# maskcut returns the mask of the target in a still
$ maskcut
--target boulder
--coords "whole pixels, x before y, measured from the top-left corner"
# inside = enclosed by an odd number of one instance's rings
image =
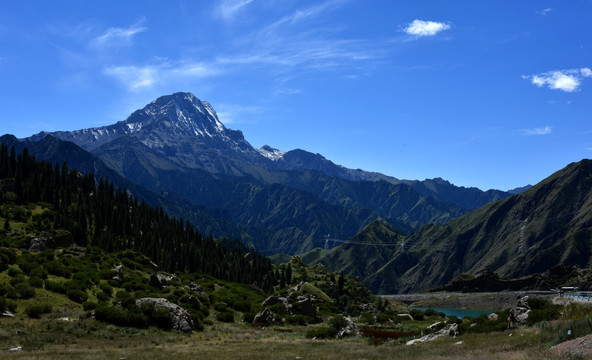
[[[123,269],[123,265],[120,264],[120,265],[115,266],[111,271],[113,275],[112,274],[112,279],[120,282],[121,284],[124,280]]]
[[[164,308],[168,310],[169,314],[170,324],[173,329],[179,330],[185,332],[191,332],[192,328],[192,323],[191,316],[189,312],[178,305],[170,302],[164,298],[153,298],[148,297],[144,298],[136,299],[136,305],[140,306],[144,304],[153,304],[155,308]]]
[[[511,329],[517,328],[525,324],[528,318],[529,313],[531,310],[528,304],[528,296],[523,296],[525,297],[520,298],[518,302],[516,307],[515,307],[510,310],[510,314],[508,318],[508,328]]]
[[[357,326],[349,316],[345,317],[346,325],[338,330],[336,337],[341,338],[349,336],[353,336],[359,334],[360,332]]]
[[[456,336],[458,333],[458,324],[454,323],[451,323],[446,325],[440,330],[431,334],[426,335],[418,339],[411,340],[405,343],[408,345],[413,345],[417,343],[424,342],[432,341],[440,337],[452,335],[452,336]]]
[[[49,248],[51,248],[55,246],[55,242],[53,238],[52,237],[48,237],[42,236],[44,237],[37,237],[31,238],[28,251],[33,252],[41,252]]]
[[[209,298],[209,296],[205,291],[202,286],[193,282],[190,283],[190,284],[186,286],[186,288],[193,292],[195,296],[202,296],[208,298]]]
[[[255,316],[253,322],[254,325],[267,326],[277,324],[281,324],[281,321],[277,320],[274,313],[269,309],[266,308],[257,314]]]

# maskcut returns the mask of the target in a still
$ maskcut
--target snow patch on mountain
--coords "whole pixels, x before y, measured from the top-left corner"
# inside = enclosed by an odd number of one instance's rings
[[[258,148],[259,153],[269,159],[274,161],[278,160],[282,158],[286,152],[271,147],[267,145],[262,146],[259,150]]]

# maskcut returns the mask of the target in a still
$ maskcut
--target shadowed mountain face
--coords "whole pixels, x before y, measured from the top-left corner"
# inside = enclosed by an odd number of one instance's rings
[[[222,210],[241,226],[257,230],[258,235],[242,234],[242,238],[258,247],[273,253],[279,252],[294,253],[306,251],[323,244],[323,234],[330,233],[337,238],[349,239],[374,220],[382,218],[404,234],[430,223],[444,223],[490,201],[499,199],[510,194],[497,191],[484,192],[478,189],[457,187],[441,179],[418,181],[403,181],[382,174],[350,169],[337,165],[318,154],[313,154],[300,149],[284,152],[268,146],[256,149],[249,144],[240,131],[228,129],[220,122],[212,106],[189,93],[176,93],[160,97],[141,109],[136,111],[125,120],[109,126],[50,134],[57,139],[69,141],[91,152],[94,158],[126,180],[170,199],[182,199],[192,206]],[[40,142],[47,134],[42,132],[30,138],[29,142]]]
[[[444,285],[462,273],[476,274],[490,269],[505,278],[514,278],[544,272],[558,265],[587,267],[592,265],[592,159],[571,164],[523,193],[484,206],[444,225],[430,225],[406,237],[396,237],[385,231],[367,228],[355,238],[371,236],[377,244],[384,242],[395,242],[397,246],[380,257],[388,259],[379,266],[373,263],[369,270],[355,270],[363,276],[362,281],[375,292],[388,293],[425,291]],[[332,250],[323,256],[315,258],[313,262],[337,264],[369,263],[378,258],[373,253],[366,259],[366,246],[358,245],[358,251],[349,251],[346,244]]]

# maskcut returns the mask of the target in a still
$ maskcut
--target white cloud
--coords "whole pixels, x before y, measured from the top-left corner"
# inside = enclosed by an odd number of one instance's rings
[[[592,77],[592,71],[588,68],[583,68],[579,69],[557,70],[534,75],[523,75],[523,79],[529,79],[531,83],[539,87],[547,86],[549,89],[560,90],[566,92],[573,92],[578,91],[584,78]]]
[[[442,22],[437,22],[420,20],[416,19],[409,24],[404,30],[407,34],[419,37],[430,36],[436,35],[438,33],[450,29],[450,25]]]
[[[132,37],[137,34],[146,30],[146,27],[141,26],[145,19],[140,20],[131,26],[127,28],[109,28],[106,32],[99,36],[93,39],[91,43],[91,47],[96,48],[103,48],[123,46],[127,46],[131,44]]]
[[[551,8],[545,8],[545,9],[535,12],[540,15],[544,16],[552,12],[554,10]]]
[[[227,21],[233,19],[239,11],[254,0],[222,0],[219,4],[215,9],[215,15]]]
[[[524,135],[547,135],[552,133],[552,127],[550,126],[546,126],[544,127],[540,128],[524,129],[520,132]]]
[[[132,66],[114,66],[103,69],[103,74],[114,77],[131,90],[138,90],[152,86],[157,80],[158,69],[151,66],[140,67]]]
[[[180,63],[174,64],[164,61],[155,65],[137,66],[111,66],[103,69],[103,74],[114,78],[124,85],[128,90],[135,91],[150,88],[157,85],[165,83],[178,82],[190,78],[202,78],[215,75],[219,72],[216,69],[202,63]]]

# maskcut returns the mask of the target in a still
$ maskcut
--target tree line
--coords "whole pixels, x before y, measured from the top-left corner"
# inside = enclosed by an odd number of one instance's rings
[[[41,203],[51,209],[36,217],[38,228],[44,230],[66,230],[72,233],[74,241],[80,246],[96,246],[110,252],[130,249],[143,254],[155,261],[162,270],[172,272],[180,271],[192,273],[197,272],[211,275],[219,279],[256,285],[268,291],[286,279],[275,271],[269,259],[248,249],[238,241],[217,241],[209,236],[204,236],[187,221],[168,216],[161,207],[155,208],[131,195],[126,189],[117,188],[106,178],[95,179],[94,174],[82,174],[75,170],[69,169],[65,163],[61,165],[36,160],[25,148],[22,153],[16,154],[14,148],[9,149],[3,142],[0,146],[1,202],[12,201],[18,204]]]

